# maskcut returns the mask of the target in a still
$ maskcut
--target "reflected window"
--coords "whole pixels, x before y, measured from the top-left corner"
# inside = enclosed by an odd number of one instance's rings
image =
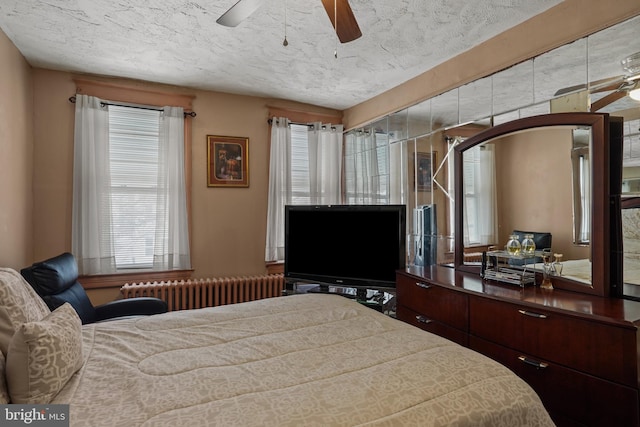
[[[463,175],[465,204],[464,217],[464,243],[466,247],[494,244],[497,240],[497,206],[495,164],[495,151],[493,145],[488,144],[483,146],[478,146],[466,151],[463,160]]]
[[[579,169],[580,196],[581,212],[581,217],[578,240],[582,243],[588,243],[590,239],[591,209],[590,206],[590,199],[589,194],[591,193],[590,186],[590,174],[588,157],[587,159],[585,155],[580,155],[578,159]]]
[[[384,133],[361,130],[345,134],[345,154],[344,158],[345,188],[345,203],[350,204],[388,204],[390,199],[389,194],[389,136]]]

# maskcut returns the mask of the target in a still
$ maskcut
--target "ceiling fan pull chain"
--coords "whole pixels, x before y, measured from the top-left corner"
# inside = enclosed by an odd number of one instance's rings
[[[284,38],[283,45],[284,47],[288,46],[287,35],[287,0],[285,0],[284,3],[285,7],[284,14]]]
[[[337,14],[337,0],[334,0],[334,28],[336,35],[336,46],[334,52],[334,58],[337,59],[338,57],[338,40],[339,40],[337,31],[338,27]]]

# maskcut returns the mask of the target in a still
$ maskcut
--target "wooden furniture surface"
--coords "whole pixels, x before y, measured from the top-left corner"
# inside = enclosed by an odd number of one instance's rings
[[[530,384],[537,392],[558,426],[640,426],[639,393],[639,348],[640,302],[596,296],[561,290],[545,291],[536,286],[520,287],[482,280],[478,275],[441,266],[425,267],[412,267],[397,273],[397,318],[471,348],[504,364]]]

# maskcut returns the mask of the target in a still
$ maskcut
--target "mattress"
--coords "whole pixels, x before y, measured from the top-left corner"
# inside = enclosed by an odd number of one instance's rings
[[[70,403],[70,426],[233,426],[411,426],[553,426],[539,398],[527,384],[505,367],[480,354],[337,295],[308,294],[280,297],[238,304],[99,323],[83,326],[84,364],[51,403]]]

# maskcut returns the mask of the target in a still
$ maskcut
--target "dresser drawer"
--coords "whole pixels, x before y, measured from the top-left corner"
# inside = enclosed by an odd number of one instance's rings
[[[615,325],[563,315],[540,307],[532,308],[481,297],[472,297],[469,303],[469,330],[472,335],[541,359],[554,362],[590,374],[637,388],[637,379],[636,364],[632,362],[635,354],[635,331]]]
[[[398,305],[406,307],[430,319],[444,324],[465,332],[468,330],[468,298],[466,294],[455,290],[450,290],[444,287],[436,285],[410,277],[411,276],[398,275],[397,282],[396,296]]]
[[[501,346],[474,336],[469,336],[469,344],[471,348],[496,360],[509,368],[528,383],[539,395],[546,408],[554,418],[568,418],[581,424],[592,426],[639,426],[639,418],[638,393],[636,389],[594,377],[565,367],[561,365]]]
[[[424,330],[435,334],[450,340],[464,346],[468,346],[468,334],[465,332],[451,327],[442,323],[429,318],[399,304],[396,308],[396,317],[400,320],[418,327]]]

